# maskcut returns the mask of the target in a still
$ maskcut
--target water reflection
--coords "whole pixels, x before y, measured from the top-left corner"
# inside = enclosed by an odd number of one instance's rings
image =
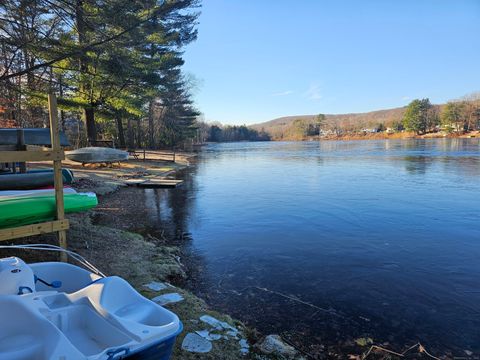
[[[184,181],[183,186],[176,189],[144,189],[143,194],[145,206],[147,210],[148,222],[148,226],[153,229],[155,233],[161,232],[162,237],[170,239],[176,239],[180,240],[189,235],[188,227],[191,213],[194,207],[194,203],[195,197],[191,195],[194,188],[195,190],[195,167],[188,170],[188,173],[180,174]]]
[[[405,168],[409,173],[414,174],[425,174],[425,173],[427,169],[432,163],[432,159],[422,156],[406,156],[402,159],[405,163]]]

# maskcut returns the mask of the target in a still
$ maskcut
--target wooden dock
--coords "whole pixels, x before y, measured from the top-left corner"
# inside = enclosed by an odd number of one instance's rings
[[[155,177],[148,178],[132,179],[126,180],[125,183],[129,186],[134,186],[144,188],[175,188],[183,183],[183,180],[170,179]]]

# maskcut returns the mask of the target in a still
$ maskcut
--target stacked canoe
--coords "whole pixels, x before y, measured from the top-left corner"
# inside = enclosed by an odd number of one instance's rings
[[[24,190],[31,189],[36,189],[54,185],[54,177],[52,169],[41,169],[37,170],[31,170],[26,173],[12,173],[0,175],[0,190],[16,190],[20,189]],[[73,172],[68,169],[62,169],[63,184],[71,184],[74,180]]]
[[[0,229],[21,226],[55,219],[56,211],[56,206],[54,184],[54,175],[52,169],[36,169],[22,174],[0,171]],[[115,149],[92,147],[88,147],[68,152],[66,154],[67,159],[83,163],[108,163],[124,161],[128,159],[128,152]],[[62,169],[63,184],[68,185],[64,190],[64,207],[65,213],[84,211],[96,206],[98,203],[95,193],[79,193],[68,187],[74,180],[73,172],[68,169]],[[36,145],[50,145],[48,129],[24,129],[25,143]],[[0,129],[0,145],[16,145],[17,137],[16,129]],[[69,145],[64,135],[60,142],[62,146]]]
[[[53,172],[50,168],[46,170],[33,170],[23,174],[4,174],[0,175],[0,229],[14,227],[52,220],[55,218],[56,213],[55,190],[53,187]],[[64,205],[65,213],[78,212],[87,210],[94,207],[98,204],[95,193],[79,193],[67,185],[72,183],[74,179],[72,171],[67,169],[62,169],[63,180],[66,185],[64,189]]]

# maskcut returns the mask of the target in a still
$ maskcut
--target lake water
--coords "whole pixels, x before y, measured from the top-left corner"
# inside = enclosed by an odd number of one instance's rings
[[[162,190],[152,206],[152,218],[168,222],[174,220],[177,232],[188,233],[188,247],[198,266],[191,288],[215,307],[228,312],[265,333],[279,333],[306,351],[314,353],[334,344],[350,345],[353,338],[367,336],[401,350],[419,341],[438,355],[450,351],[463,356],[466,349],[480,354],[480,141],[476,139],[417,140],[233,143],[206,146],[195,165],[187,171],[185,187],[174,190]]]

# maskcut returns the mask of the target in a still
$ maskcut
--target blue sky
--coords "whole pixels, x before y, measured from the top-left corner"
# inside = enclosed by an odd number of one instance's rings
[[[249,124],[266,121],[281,116],[306,114],[362,112],[405,105],[414,98],[428,97],[436,104],[480,89],[480,0],[203,0],[198,40],[187,47],[185,54],[185,71],[194,74],[198,81],[195,98],[198,107],[204,114],[207,121],[218,121],[228,124]]]

